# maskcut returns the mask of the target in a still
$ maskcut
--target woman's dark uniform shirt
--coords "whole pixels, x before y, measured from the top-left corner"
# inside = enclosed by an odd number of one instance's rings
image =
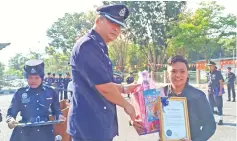
[[[44,121],[48,121],[49,119],[49,115],[52,114],[58,117],[61,112],[57,94],[56,93],[53,89],[47,86],[42,86],[42,85],[34,89],[29,87],[25,87],[18,89],[16,93],[15,93],[11,102],[11,104],[7,112],[7,121],[11,119],[12,118],[16,119],[17,115],[20,111],[22,119],[20,122],[26,123],[29,122]],[[47,126],[27,127],[15,127],[11,136],[10,141],[54,141],[53,125],[47,125]]]
[[[177,94],[172,93],[171,88],[167,86],[164,88],[165,90],[166,95],[171,96],[175,96],[186,97],[187,101],[189,117],[190,128],[191,138],[192,141],[206,141],[214,134],[216,129],[216,125],[215,120],[213,115],[209,104],[206,97],[205,93],[193,87],[188,84],[187,83],[183,91],[180,95],[175,95]]]
[[[92,30],[89,33],[78,40],[73,49],[71,59],[72,76],[74,87],[74,91],[72,98],[72,104],[69,112],[68,133],[74,138],[81,140],[91,140],[102,141],[111,140],[114,136],[118,135],[118,125],[117,120],[116,105],[110,102],[106,99],[96,90],[95,85],[103,84],[112,82],[113,78],[113,74],[112,65],[110,60],[108,56],[108,49],[105,43],[99,34],[96,31]]]

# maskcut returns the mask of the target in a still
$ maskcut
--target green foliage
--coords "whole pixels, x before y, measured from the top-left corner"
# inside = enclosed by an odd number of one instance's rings
[[[2,79],[4,75],[5,65],[4,64],[0,62],[0,81]]]
[[[69,61],[69,57],[68,57],[69,55],[67,54],[56,52],[54,54],[44,59],[45,67],[45,73],[49,72],[54,73],[62,73],[69,72],[70,70],[68,63]]]
[[[10,58],[9,62],[8,65],[9,63],[9,68],[16,71],[23,72],[23,68],[26,61],[29,60],[28,57],[25,56],[21,53],[19,53],[14,56],[15,57]]]
[[[167,31],[171,30],[172,22],[176,22],[178,14],[182,11],[182,8],[185,4],[185,2],[177,2],[171,1],[173,2],[151,1],[125,1],[121,2],[117,1],[113,1],[111,2],[102,2],[105,4],[118,3],[122,3],[126,5],[130,9],[130,13],[129,17],[126,21],[129,28],[128,31],[130,34],[130,38],[133,42],[139,46],[141,51],[143,52],[150,64],[164,63],[165,56],[167,45],[167,39],[169,38],[167,35]],[[154,70],[157,68],[153,65],[152,68]]]
[[[89,11],[88,13],[82,13],[84,12],[79,13],[75,13],[71,14],[67,13],[64,15],[64,17],[58,19],[52,26],[52,27],[47,30],[47,35],[51,40],[49,44],[52,47],[56,49],[62,50],[65,53],[70,52],[72,48],[75,43],[77,37],[79,37],[88,32],[89,29],[92,28],[93,24],[95,20],[95,16],[96,16],[93,12]]]
[[[200,7],[193,14],[188,12],[183,14],[179,15],[179,21],[177,25],[170,31],[169,35],[174,36],[169,41],[168,55],[173,55],[176,53],[181,54],[188,57],[194,57],[189,55],[193,53],[200,54],[206,59],[216,56],[216,52],[221,52],[220,47],[221,46],[220,40],[224,38],[228,38],[232,37],[236,34],[234,31],[236,27],[236,18],[233,14],[225,15],[223,13],[224,8],[215,2],[204,2],[200,3]]]

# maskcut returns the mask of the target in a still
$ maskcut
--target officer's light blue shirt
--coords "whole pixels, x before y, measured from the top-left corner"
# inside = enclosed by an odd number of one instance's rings
[[[118,135],[118,125],[117,120],[116,105],[110,102],[106,99],[96,90],[95,85],[103,84],[112,82],[113,78],[113,74],[112,65],[110,60],[108,56],[108,49],[105,43],[99,34],[95,31],[91,30],[88,34],[79,39],[75,45],[72,52],[71,61],[72,76],[74,87],[73,95],[72,100],[72,104],[69,113],[68,127],[67,132],[72,136],[84,140],[92,140],[103,141],[112,139],[114,136]]]

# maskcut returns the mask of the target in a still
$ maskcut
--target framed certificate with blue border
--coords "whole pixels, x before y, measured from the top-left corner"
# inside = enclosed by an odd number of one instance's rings
[[[187,101],[185,97],[172,97],[168,99],[168,104],[166,105],[162,104],[162,99],[160,96],[158,99],[158,107],[160,123],[160,135],[161,141],[179,141],[184,138],[191,139],[189,122],[188,109],[187,105]]]

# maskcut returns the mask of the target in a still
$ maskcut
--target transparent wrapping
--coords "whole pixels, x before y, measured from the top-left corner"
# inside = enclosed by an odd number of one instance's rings
[[[140,84],[141,84],[141,86],[137,88],[131,96],[132,103],[135,108],[136,114],[138,118],[137,120],[139,120],[142,122],[145,129],[144,130],[142,133],[137,133],[140,135],[151,134],[149,133],[159,132],[159,127],[158,108],[157,109],[158,101],[158,96],[164,95],[162,94],[164,93],[160,90],[162,89],[157,89],[156,86],[155,82],[150,78],[149,73],[148,71],[142,71],[144,72],[139,72],[139,78],[137,83]]]

